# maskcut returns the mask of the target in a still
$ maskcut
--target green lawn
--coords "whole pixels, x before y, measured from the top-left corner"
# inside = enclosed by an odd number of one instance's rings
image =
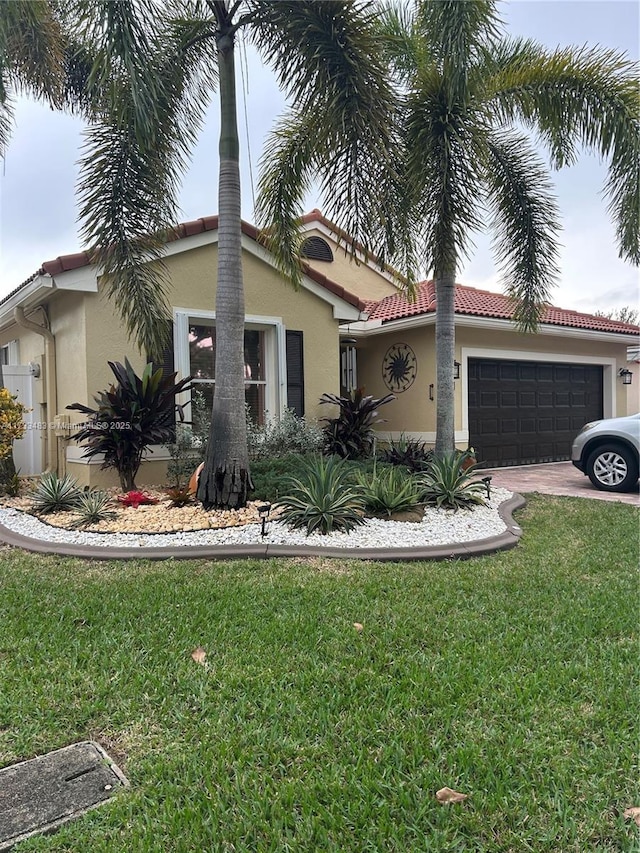
[[[119,760],[132,787],[53,836],[31,839],[16,851],[207,853],[211,851],[358,851],[453,853],[457,851],[638,851],[636,825],[623,821],[623,809],[640,803],[634,763],[638,750],[638,510],[632,506],[591,500],[534,496],[517,518],[525,533],[517,550],[465,562],[382,564],[322,559],[224,562],[105,563],[37,557],[9,550],[0,551],[0,767],[87,737],[97,739]],[[461,805],[440,806],[433,794],[445,785],[470,795]],[[207,667],[196,664],[189,655],[196,645],[207,649]]]

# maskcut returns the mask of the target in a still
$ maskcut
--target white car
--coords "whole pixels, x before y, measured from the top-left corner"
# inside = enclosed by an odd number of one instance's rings
[[[587,423],[578,434],[572,445],[571,459],[574,466],[587,475],[597,489],[614,492],[628,491],[635,487],[638,480],[640,468],[640,413],[627,417],[613,418]]]

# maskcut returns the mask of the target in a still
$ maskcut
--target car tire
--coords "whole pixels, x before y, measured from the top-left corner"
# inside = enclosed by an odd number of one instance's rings
[[[593,485],[600,490],[612,492],[620,492],[629,491],[637,482],[639,474],[638,461],[632,449],[619,444],[610,443],[601,446],[588,457],[586,468],[586,472]]]

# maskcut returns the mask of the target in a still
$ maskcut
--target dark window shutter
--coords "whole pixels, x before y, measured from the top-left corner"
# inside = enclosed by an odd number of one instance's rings
[[[163,349],[162,353],[161,360],[153,360],[147,355],[147,362],[152,361],[153,365],[153,372],[157,371],[160,368],[162,368],[164,376],[169,375],[175,372],[174,359],[173,326],[171,323],[169,332],[170,336],[168,345]]]
[[[286,340],[287,380],[287,408],[292,409],[298,417],[304,417],[304,374],[303,351],[303,331],[286,331]]]

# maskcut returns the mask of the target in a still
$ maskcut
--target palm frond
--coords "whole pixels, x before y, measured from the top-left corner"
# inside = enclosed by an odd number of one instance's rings
[[[64,57],[65,35],[51,3],[40,0],[31,0],[31,2],[5,2],[0,4],[0,107],[0,156],[5,151],[12,122],[11,93],[32,95],[37,99],[45,100],[53,106],[60,106],[64,75]]]
[[[354,252],[356,244],[368,252],[383,254],[387,230],[377,197],[377,189],[394,170],[393,114],[396,108],[387,70],[382,59],[374,25],[376,12],[368,3],[331,0],[320,3],[304,0],[300,2],[254,3],[257,13],[253,29],[254,39],[295,106],[295,114],[301,127],[298,136],[313,140],[313,153],[307,145],[307,156],[313,155],[312,172],[321,176],[320,190],[327,213],[354,240],[346,249]],[[290,133],[292,125],[290,120],[286,126]]]
[[[501,36],[501,22],[497,15],[495,0],[419,0],[415,17],[416,32],[424,43],[429,45],[431,58],[443,75],[449,96],[456,100],[465,99],[469,71],[484,52],[491,49]]]
[[[88,128],[80,178],[82,236],[93,248],[94,261],[102,268],[108,296],[114,300],[128,331],[142,351],[157,355],[166,341],[169,312],[166,294],[168,285],[167,272],[161,261],[168,228],[177,220],[177,183],[186,166],[207,104],[207,88],[215,83],[215,75],[206,76],[208,41],[193,38],[202,32],[202,22],[168,16],[176,10],[170,5],[165,7],[166,17],[156,12],[151,20],[142,17],[146,7],[141,5],[138,19],[120,21],[119,37],[109,34],[111,54],[105,68],[101,66],[105,45],[98,46],[92,79],[98,81],[100,119]],[[132,45],[126,40],[129,36],[137,40],[142,29],[145,36]],[[145,65],[144,79],[135,70]],[[121,53],[122,63],[117,62],[116,50]]]
[[[523,134],[503,130],[493,135],[488,146],[486,185],[493,214],[494,247],[501,263],[506,289],[515,304],[515,319],[522,331],[535,331],[558,273],[558,256],[557,239],[560,228],[558,210],[547,170]]]
[[[520,121],[538,133],[550,152],[553,165],[557,168],[574,163],[579,147],[594,152],[609,162],[609,171],[605,190],[611,214],[616,218],[620,256],[636,264],[640,263],[640,95],[637,65],[618,51],[600,48],[565,48],[550,52],[531,41],[506,42],[489,60],[495,71],[486,95],[501,120],[508,122]]]

